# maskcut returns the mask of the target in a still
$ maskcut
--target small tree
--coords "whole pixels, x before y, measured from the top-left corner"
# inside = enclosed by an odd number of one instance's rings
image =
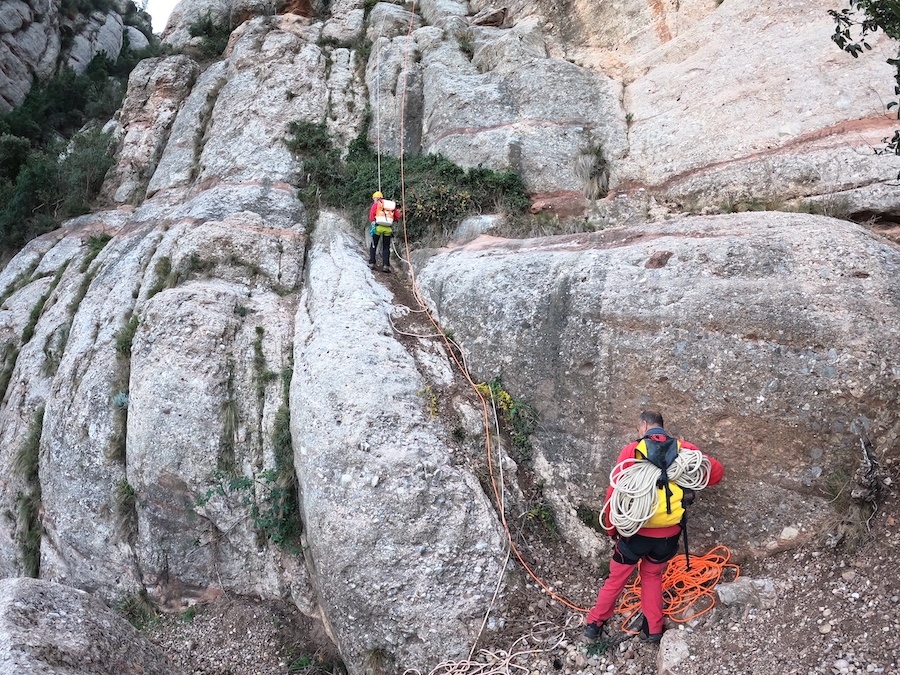
[[[900,0],[848,0],[849,6],[841,10],[828,10],[835,22],[835,31],[831,38],[840,48],[856,58],[864,51],[873,49],[868,41],[869,36],[880,30],[893,40],[900,40]],[[887,109],[896,109],[900,120],[900,46],[896,57],[887,59],[888,63],[894,67],[895,73],[894,99],[887,104]],[[893,137],[882,139],[886,147],[875,149],[876,154],[891,154],[900,155],[900,129],[894,131]]]

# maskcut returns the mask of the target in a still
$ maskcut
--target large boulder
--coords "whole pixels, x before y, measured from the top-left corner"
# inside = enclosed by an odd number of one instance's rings
[[[315,605],[301,561],[266,540],[269,533],[243,498],[265,502],[273,491],[267,473],[276,470],[276,419],[287,404],[280,376],[288,377],[293,313],[291,292],[299,286],[304,254],[303,211],[290,188],[275,186],[221,186],[186,200],[152,200],[133,212],[109,211],[71,221],[66,229],[37,240],[11,262],[0,278],[7,295],[0,316],[7,387],[0,419],[3,448],[0,463],[9,479],[0,495],[4,510],[23,515],[0,526],[0,569],[6,577],[29,573],[97,592],[111,602],[145,591],[173,610],[190,601],[228,591],[274,597],[290,595],[308,612]],[[20,468],[19,454],[32,435],[37,439],[36,476]],[[38,549],[26,539],[36,528]],[[242,488],[228,488],[241,475]]]
[[[34,579],[0,579],[0,675],[18,675],[22,673],[40,673],[48,675],[179,675],[180,670],[169,662],[162,650],[137,631],[128,621],[112,611],[97,598],[85,592],[58,584]]]
[[[352,674],[362,673],[365,659],[381,651],[401,666],[432,667],[445,658],[463,658],[476,636],[504,568],[504,538],[497,518],[474,474],[453,460],[445,426],[431,420],[422,399],[434,368],[449,372],[446,353],[431,339],[414,339],[407,347],[392,332],[391,315],[395,312],[389,292],[374,280],[355,244],[345,232],[349,225],[335,214],[323,212],[317,224],[309,260],[309,281],[302,295],[296,323],[294,361],[295,372],[291,390],[292,426],[308,557],[326,618]]]
[[[869,427],[880,451],[896,451],[900,430],[890,410],[900,394],[900,371],[895,358],[900,305],[897,281],[900,264],[899,252],[858,225],[825,217],[770,213],[673,220],[645,230],[624,229],[545,240],[506,241],[482,237],[462,247],[426,259],[416,279],[444,328],[453,331],[477,377],[487,380],[499,374],[512,393],[535,404],[539,412],[535,465],[559,517],[586,554],[596,547],[573,513],[579,505],[599,509],[612,460],[620,446],[633,437],[637,413],[648,406],[663,409],[671,428],[723,460],[727,480],[698,514],[700,542],[713,539],[748,551],[763,544],[767,531],[790,525],[809,531],[828,510],[824,497],[828,475],[853,470],[859,455],[858,423]]]

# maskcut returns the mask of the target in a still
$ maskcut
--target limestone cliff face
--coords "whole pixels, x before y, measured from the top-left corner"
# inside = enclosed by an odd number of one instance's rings
[[[20,105],[35,81],[46,80],[60,68],[69,66],[78,74],[83,73],[94,56],[102,52],[114,60],[118,57],[126,40],[131,49],[140,50],[149,44],[146,35],[135,26],[140,26],[146,32],[150,30],[149,17],[139,14],[131,0],[120,0],[109,10],[97,10],[87,14],[79,13],[75,4],[59,0],[5,0],[0,7],[0,112],[6,112]],[[124,23],[124,15],[128,16],[131,26]]]
[[[861,81],[891,81],[877,57],[853,61],[833,47],[821,3],[624,2],[614,16],[607,3],[520,1],[494,12],[485,3],[427,0],[418,7],[333,1],[326,16],[316,4],[183,0],[164,35],[177,54],[142,61],[130,77],[127,99],[114,121],[116,159],[103,187],[108,206],[29,243],[0,273],[0,577],[30,575],[95,592],[109,602],[144,592],[170,610],[226,592],[290,599],[324,625],[355,675],[374,653],[420,669],[466,653],[497,590],[494,612],[504,613],[505,533],[460,437],[484,440],[478,410],[433,332],[397,329],[412,308],[401,283],[369,272],[347,213],[308,210],[295,196],[305,168],[284,143],[291,121],[324,122],[343,148],[369,123],[369,140],[384,152],[440,152],[462,165],[517,170],[540,204],[564,207],[588,226],[630,225],[588,235],[510,242],[486,238],[413,258],[423,294],[444,327],[452,329],[471,370],[485,380],[500,374],[515,396],[535,402],[541,416],[533,463],[569,542],[588,557],[607,545],[573,516],[578,506],[600,507],[598,487],[641,406],[660,405],[678,430],[729,466],[728,492],[713,497],[703,525],[743,552],[764,544],[759,532],[791,524],[811,530],[826,506],[819,495],[826,467],[856,458],[856,424],[866,425],[882,451],[897,454],[900,432],[890,412],[900,393],[898,251],[859,225],[817,216],[753,214],[662,220],[660,216],[747,197],[846,199],[851,210],[893,211],[896,159],[873,156],[869,144],[892,128]],[[207,14],[235,28],[221,59],[195,60],[188,25]],[[0,25],[23,28],[28,4],[3,3]],[[445,394],[435,418],[429,396]],[[739,505],[760,505],[749,519]],[[776,45],[790,53],[769,60]]]
[[[346,142],[360,127],[360,94],[365,95],[372,114],[369,139],[387,153],[441,153],[462,165],[516,170],[532,192],[561,199],[590,219],[620,220],[617,201],[638,202],[645,211],[660,203],[671,211],[695,211],[747,201],[765,205],[810,201],[833,211],[891,213],[898,207],[890,183],[900,169],[900,159],[876,156],[872,150],[895,128],[874,81],[891,87],[890,66],[878,57],[853,59],[833,46],[829,2],[659,2],[589,3],[543,0],[522,0],[505,6],[502,22],[484,26],[474,15],[492,7],[485,1],[429,0],[414,14],[389,2],[376,4],[364,26],[362,2],[335,4],[329,20],[309,24],[325,69],[339,71],[323,77],[320,64],[307,65],[314,82],[337,81],[351,96],[327,93],[328,127]],[[189,39],[186,26],[203,11],[223,17],[272,14],[271,6],[256,1],[237,7],[223,0],[183,1],[176,10],[164,35],[176,48]],[[357,70],[353,40],[363,32],[372,45],[363,83],[339,74]],[[286,70],[268,68],[267,81],[274,84]],[[309,101],[319,106],[322,94],[311,86]],[[266,103],[284,111],[284,103],[273,100]],[[312,7],[296,10],[312,17]]]

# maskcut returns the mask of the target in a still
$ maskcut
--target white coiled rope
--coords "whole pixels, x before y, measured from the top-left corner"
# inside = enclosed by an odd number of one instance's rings
[[[656,483],[660,476],[660,469],[649,461],[628,459],[616,465],[610,473],[610,484],[613,489],[610,497],[604,506],[604,513],[608,509],[613,527],[624,537],[631,537],[648,521],[657,510],[659,505],[659,495]],[[669,480],[684,488],[696,490],[705,488],[708,484],[710,476],[710,461],[698,450],[681,449],[667,471]]]

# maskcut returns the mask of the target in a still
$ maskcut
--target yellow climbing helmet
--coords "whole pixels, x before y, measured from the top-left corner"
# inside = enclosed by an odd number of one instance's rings
[[[383,196],[382,192],[378,191],[377,191],[373,193],[372,198],[374,199],[378,199],[383,198]]]

